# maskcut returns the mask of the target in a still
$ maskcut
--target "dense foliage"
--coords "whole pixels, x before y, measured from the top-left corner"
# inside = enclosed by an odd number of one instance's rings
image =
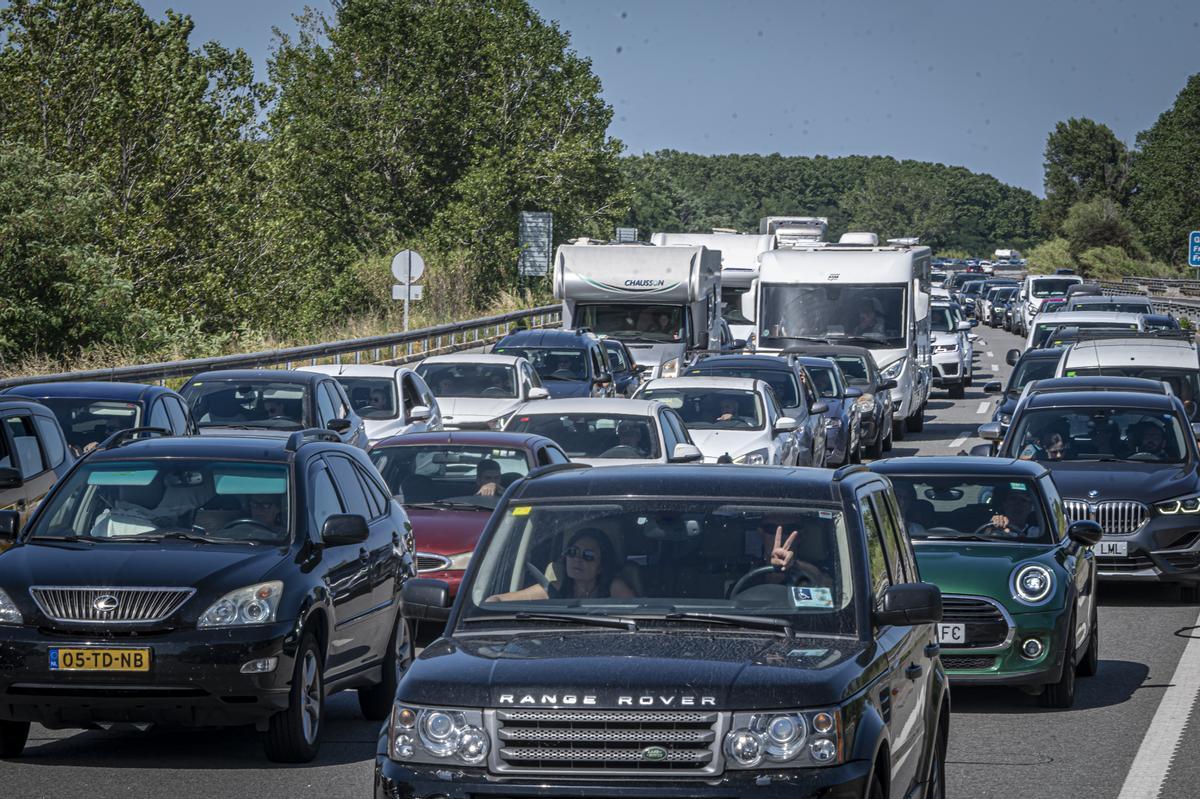
[[[1137,186],[1137,193],[1132,202],[1132,213],[1146,245],[1154,257],[1173,264],[1186,264],[1186,238],[1190,230],[1200,229],[1200,73],[1191,77],[1171,108],[1162,114],[1153,126],[1139,135],[1137,156],[1134,162],[1133,178]]]

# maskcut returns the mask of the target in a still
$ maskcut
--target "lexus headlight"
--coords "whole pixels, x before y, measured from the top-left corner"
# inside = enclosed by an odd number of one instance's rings
[[[1011,586],[1013,596],[1024,604],[1033,605],[1040,605],[1046,601],[1052,596],[1054,589],[1054,581],[1053,574],[1045,567],[1039,564],[1027,564],[1014,569]]]
[[[1160,502],[1154,504],[1155,509],[1161,514],[1167,515],[1186,514],[1193,514],[1200,513],[1200,495],[1195,494],[1184,496]]]
[[[765,449],[761,449],[745,453],[733,459],[734,464],[753,465],[760,465],[768,463],[768,451]]]
[[[266,624],[273,623],[276,619],[279,603],[282,597],[283,585],[282,581],[270,581],[237,589],[226,594],[211,606],[200,616],[197,626],[201,628],[208,628]]]
[[[749,713],[734,714],[730,732],[725,735],[724,748],[728,767],[735,769],[826,766],[841,763],[844,752],[839,710],[820,710],[807,712]]]
[[[449,563],[445,568],[447,570],[466,570],[469,564],[473,551],[468,551],[448,557]]]
[[[660,376],[666,378],[673,378],[678,376],[680,371],[680,358],[676,357],[662,364],[660,372]]]
[[[466,710],[411,707],[397,703],[394,707],[389,722],[389,757],[397,762],[480,765],[490,752],[491,742],[483,728],[481,710]]]
[[[0,624],[15,625],[19,625],[23,624],[23,617],[19,610],[15,604],[4,590],[0,588]]]
[[[901,358],[881,370],[882,374],[887,378],[892,379],[898,379],[901,374],[902,374],[906,358]]]
[[[874,394],[869,393],[865,393],[856,399],[856,403],[862,411],[867,413],[875,411],[875,398]]]

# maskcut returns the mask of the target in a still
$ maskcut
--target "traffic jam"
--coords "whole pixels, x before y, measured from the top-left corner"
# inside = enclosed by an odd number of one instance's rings
[[[1076,274],[1027,274],[1017,252],[997,250],[991,262],[941,260],[918,241],[852,231],[831,242],[820,217],[766,217],[757,233],[655,233],[647,244],[580,240],[558,247],[551,270],[562,328],[516,328],[486,346],[399,365],[341,364],[200,372],[175,388],[130,383],[21,381],[0,393],[0,758],[19,761],[44,731],[238,727],[257,731],[266,765],[319,760],[338,693],[378,732],[370,789],[377,799],[468,799],[474,797],[946,797],[960,698],[987,685],[994,712],[1031,701],[1046,719],[1076,707],[1079,691],[1102,671],[1101,604],[1107,590],[1125,598],[1173,591],[1184,604],[1200,604],[1200,364],[1193,332],[1140,296],[1115,296]],[[970,391],[983,393],[978,422],[935,455],[910,445]],[[1022,342],[997,356],[994,341]]]

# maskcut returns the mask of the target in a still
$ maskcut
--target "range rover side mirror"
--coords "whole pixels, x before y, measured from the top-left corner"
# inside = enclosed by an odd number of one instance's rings
[[[821,414],[825,413],[829,410],[827,403],[821,401],[817,401],[812,404],[809,409],[810,413],[815,414]]]
[[[401,612],[404,618],[445,622],[449,617],[450,608],[449,587],[445,581],[425,578],[409,578],[403,585],[400,596]]]
[[[692,444],[680,443],[675,445],[669,460],[670,463],[689,463],[703,460],[703,455],[699,448]]]
[[[875,623],[880,626],[904,626],[936,623],[941,621],[943,617],[942,595],[939,587],[929,582],[895,584],[884,590],[873,616]]]
[[[322,528],[322,539],[326,546],[330,547],[356,545],[365,543],[369,537],[369,530],[366,519],[361,514],[336,514],[330,516],[326,519]]]
[[[998,441],[1002,436],[1002,430],[999,422],[989,422],[979,426],[977,433],[979,437],[989,441]]]
[[[528,392],[528,400],[537,400],[546,399],[550,396],[549,392],[546,388],[538,386],[532,386]]]
[[[0,544],[6,545],[10,545],[15,542],[20,529],[20,514],[14,510],[2,510],[0,513]]]
[[[982,390],[986,394],[1000,394],[1003,390],[1003,384],[999,381],[990,381],[985,383]]]
[[[417,405],[412,407],[409,413],[409,422],[415,422],[428,421],[431,416],[431,410],[428,406],[422,405]]]
[[[6,468],[0,468],[0,489],[9,488],[17,488],[23,485],[23,479],[20,472],[17,469],[4,467]]]
[[[1073,522],[1068,526],[1067,533],[1068,538],[1084,546],[1093,546],[1100,542],[1103,536],[1103,530],[1100,524],[1092,520],[1079,520]]]
[[[1015,366],[1020,359],[1021,351],[1017,349],[1010,349],[1006,355],[1006,363],[1011,366]]]
[[[878,385],[877,391],[883,391],[897,388],[899,383],[894,379],[885,379]]]
[[[861,389],[856,387],[849,387],[845,389],[843,396],[844,398],[855,399],[862,396],[863,393]]]
[[[342,418],[330,420],[326,425],[326,428],[336,433],[343,433],[349,430],[352,426],[351,420]]]

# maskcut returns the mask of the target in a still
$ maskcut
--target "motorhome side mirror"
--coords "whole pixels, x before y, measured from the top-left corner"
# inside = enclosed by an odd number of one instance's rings
[[[894,584],[882,592],[878,606],[873,615],[875,623],[880,626],[892,625],[897,626],[906,626],[941,622],[943,615],[942,595],[938,586],[930,583],[919,582]]]
[[[999,381],[989,381],[983,385],[983,392],[986,394],[998,394],[1003,392],[1003,384]]]
[[[1017,349],[1010,349],[1006,355],[1006,361],[1009,366],[1016,366],[1020,359],[1021,351]]]
[[[400,598],[401,612],[404,618],[445,622],[449,617],[449,586],[445,581],[425,578],[410,578],[403,585]]]
[[[415,422],[428,421],[431,416],[431,410],[428,406],[418,405],[411,408],[409,412],[409,422]]]
[[[0,468],[0,488],[16,488],[23,485],[23,479],[21,473],[15,468]]]
[[[828,412],[828,404],[822,401],[817,401],[812,404],[809,409],[810,413],[815,414],[820,414]]]
[[[982,425],[978,428],[978,436],[988,441],[997,441],[1001,438],[1002,434],[1001,426],[999,422],[989,422]]]
[[[894,379],[886,379],[879,384],[877,391],[882,391],[887,390],[894,389],[898,387],[898,382]]]
[[[863,392],[860,388],[854,387],[849,387],[845,389],[844,394],[843,393],[844,398],[857,398],[862,396]]]
[[[699,449],[695,445],[684,443],[675,444],[669,462],[674,463],[687,463],[700,461],[703,459],[703,455]]]
[[[0,513],[0,544],[10,545],[15,542],[20,528],[20,513],[14,510],[2,510]]]
[[[792,432],[798,429],[799,425],[798,421],[796,419],[789,417],[780,417],[776,422],[774,426],[774,431],[777,433],[781,433]]]
[[[549,392],[545,387],[535,386],[529,388],[528,395],[528,400],[540,400],[549,398]]]
[[[327,429],[339,434],[348,431],[352,426],[351,420],[345,419],[332,419],[326,425]]]
[[[369,537],[369,529],[365,517],[360,514],[336,514],[328,517],[322,528],[322,539],[326,546],[330,547],[355,545],[365,543]]]
[[[1093,546],[1100,542],[1103,536],[1103,530],[1100,524],[1092,520],[1079,520],[1071,523],[1067,530],[1067,534],[1070,539],[1084,546]]]

